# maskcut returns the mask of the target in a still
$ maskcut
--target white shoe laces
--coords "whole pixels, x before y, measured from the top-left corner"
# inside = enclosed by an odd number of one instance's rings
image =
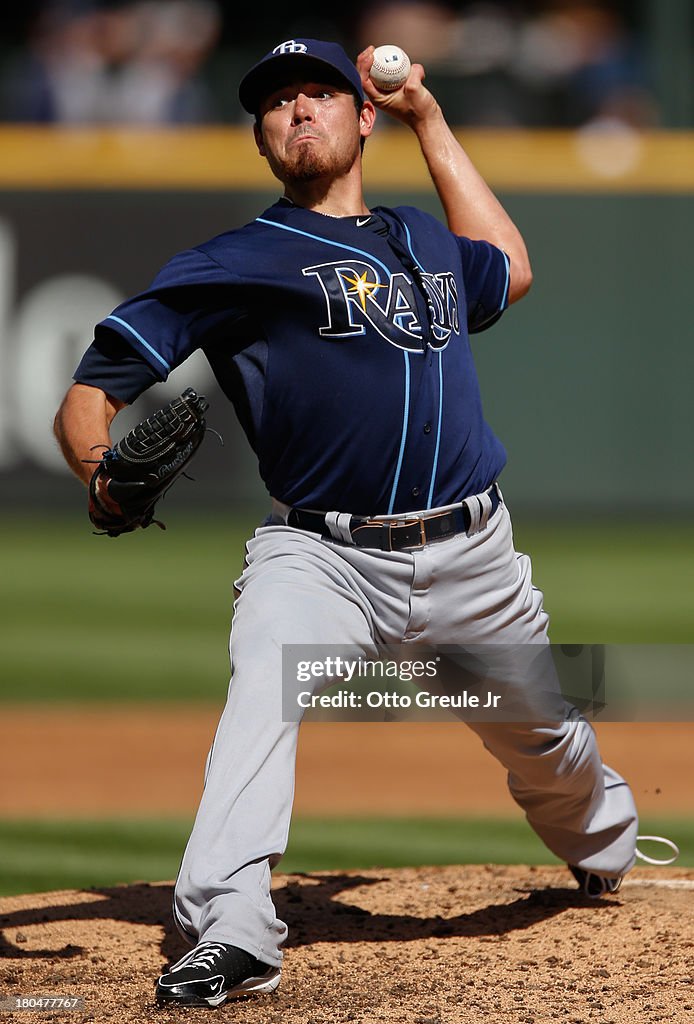
[[[211,967],[215,957],[225,952],[225,946],[221,944],[212,942],[202,943],[186,955],[172,967],[170,973],[186,968],[204,967],[207,968]]]
[[[636,847],[635,852],[637,858],[651,865],[662,866],[670,865],[676,861],[680,853],[679,847],[671,840],[664,837],[649,835],[639,835],[636,842],[651,842],[663,844],[673,852],[673,856],[663,859],[656,859],[645,854]]]

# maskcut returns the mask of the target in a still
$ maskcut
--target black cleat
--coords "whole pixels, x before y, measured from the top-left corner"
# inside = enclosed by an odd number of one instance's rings
[[[200,943],[157,979],[155,998],[157,1003],[215,1007],[220,1005],[228,998],[272,992],[278,986],[282,969],[264,963],[238,947],[218,942],[209,941]]]
[[[616,893],[620,888],[622,881],[622,876],[611,878],[568,864],[569,869],[578,883],[584,895],[591,899],[598,899],[604,896]]]
[[[570,864],[568,866],[584,895],[591,899],[598,899],[604,896],[616,893],[622,884],[623,876],[608,877]],[[679,856],[679,847],[671,840],[663,837],[651,835],[638,835],[636,843],[645,841],[665,845],[672,852],[672,856],[662,859],[657,859],[644,853],[636,845],[635,850],[635,858],[652,865],[659,866],[666,866],[674,862]]]

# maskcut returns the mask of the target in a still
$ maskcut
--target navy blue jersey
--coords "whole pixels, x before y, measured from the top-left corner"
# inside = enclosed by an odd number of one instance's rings
[[[272,496],[290,505],[364,515],[408,511],[453,503],[490,486],[505,464],[505,451],[484,420],[468,334],[492,325],[508,303],[509,265],[505,253],[489,243],[456,237],[434,218],[412,207],[374,208],[371,217],[331,218],[281,200],[251,223],[175,256],[160,272],[148,290],[121,304],[96,327],[96,343],[104,349],[115,331],[147,365],[141,390],[154,378],[163,380],[198,347],[204,351],[224,392],[230,398],[259,461],[260,474]],[[115,366],[111,377],[84,360],[74,377],[120,397]]]

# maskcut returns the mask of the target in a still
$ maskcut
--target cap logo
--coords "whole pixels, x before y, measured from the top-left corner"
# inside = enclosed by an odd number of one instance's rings
[[[303,53],[307,53],[307,47],[304,43],[300,43],[292,39],[284,42],[275,47],[272,51],[273,54]]]

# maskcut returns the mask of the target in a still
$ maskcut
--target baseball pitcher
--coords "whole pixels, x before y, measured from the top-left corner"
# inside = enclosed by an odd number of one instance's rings
[[[470,337],[488,329],[531,288],[531,269],[522,236],[450,130],[416,63],[400,88],[380,89],[370,78],[373,46],[353,63],[338,44],[310,39],[282,41],[244,75],[239,101],[252,117],[256,148],[282,186],[279,200],[244,225],[173,256],[146,288],[103,317],[56,418],[56,433],[69,464],[91,488],[95,521],[114,535],[152,522],[151,492],[138,504],[137,472],[124,480],[115,471],[110,425],[116,413],[201,348],[245,430],[272,503],[270,515],[248,542],[230,639],[232,674],[227,700],[208,759],[205,788],[175,887],[174,919],[193,949],[158,979],[155,998],[168,1005],[217,1006],[230,996],[270,992],[279,984],[287,928],[270,899],[271,870],[285,851],[290,824],[298,723],[283,721],[281,710],[282,645],[290,643],[348,645],[367,652],[374,644],[547,645],[548,621],[541,592],[532,585],[530,559],[514,550],[510,517],[498,483],[507,455],[483,415]],[[635,860],[637,815],[628,783],[602,762],[592,727],[575,712],[533,719],[473,724],[487,749],[507,767],[510,791],[547,847],[567,863],[588,895],[614,891]],[[362,185],[362,149],[373,130],[378,108],[415,132],[448,225],[414,207],[367,206]],[[157,460],[171,413],[140,439]],[[182,400],[197,438],[204,404],[194,395]],[[530,707],[533,679],[520,680],[513,699]],[[163,463],[180,468],[186,458],[167,455]]]

